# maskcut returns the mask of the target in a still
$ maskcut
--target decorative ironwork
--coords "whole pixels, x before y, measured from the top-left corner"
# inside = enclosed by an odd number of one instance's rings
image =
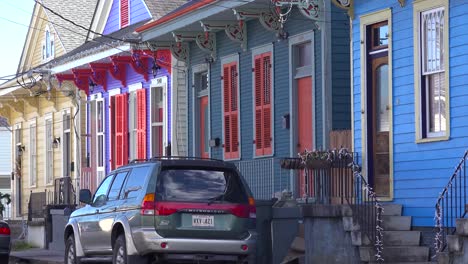
[[[332,0],[332,3],[336,6],[347,11],[351,19],[354,19],[354,0]]]
[[[182,61],[186,63],[188,63],[189,55],[189,48],[187,43],[171,43],[170,48],[170,50],[172,54],[177,60]]]
[[[255,18],[259,19],[259,21],[264,28],[270,31],[277,32],[281,29],[281,25],[279,21],[279,17],[275,14],[270,11],[262,10],[240,10],[234,9],[234,13],[239,21],[243,21],[247,19],[248,18]]]
[[[75,191],[73,185],[72,179],[69,177],[63,177],[61,178],[55,179],[54,184],[54,196],[53,203],[56,205],[75,205]]]
[[[199,48],[203,51],[210,54],[213,59],[216,59],[216,39],[215,34],[206,32],[206,34],[198,34],[196,37],[196,43]]]
[[[231,24],[226,27],[225,31],[228,37],[232,40],[241,44],[241,46],[245,51],[247,48],[247,37],[246,26],[242,26],[242,27],[238,24]]]
[[[467,183],[468,177],[467,172],[468,150],[467,150],[458,164],[450,178],[447,184],[439,195],[438,199],[435,205],[435,230],[436,234],[434,240],[434,245],[436,253],[443,252],[447,246],[447,235],[453,235],[456,231],[456,218],[464,218],[468,213],[467,208],[468,201],[467,190]]]

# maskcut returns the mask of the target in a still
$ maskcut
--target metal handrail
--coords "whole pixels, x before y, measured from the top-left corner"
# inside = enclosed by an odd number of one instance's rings
[[[443,252],[447,246],[447,235],[453,234],[456,232],[455,221],[458,218],[464,218],[467,213],[465,206],[467,203],[467,175],[466,170],[468,155],[468,150],[467,150],[458,164],[450,178],[449,181],[440,194],[435,205],[435,233],[434,244],[436,253]]]

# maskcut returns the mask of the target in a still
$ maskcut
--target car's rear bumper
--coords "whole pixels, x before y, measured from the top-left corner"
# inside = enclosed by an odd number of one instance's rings
[[[204,253],[209,254],[232,255],[250,255],[255,253],[256,247],[257,233],[251,230],[249,235],[246,239],[238,240],[208,239],[190,238],[164,238],[158,235],[154,229],[149,228],[147,229],[142,228],[140,229],[132,230],[133,241],[138,253],[142,255],[150,253],[163,254],[181,253],[188,254],[186,253],[200,254]],[[166,243],[166,247],[162,248],[160,243]],[[247,249],[242,249],[243,245],[247,245]]]
[[[8,236],[0,236],[0,255],[8,255],[10,252],[10,237]]]

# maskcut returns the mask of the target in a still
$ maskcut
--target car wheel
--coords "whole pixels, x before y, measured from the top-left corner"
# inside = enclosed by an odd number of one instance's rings
[[[75,240],[73,235],[70,235],[66,241],[65,249],[64,262],[66,264],[79,264],[81,263],[80,259],[76,257],[76,251]]]
[[[119,235],[115,242],[113,249],[113,254],[112,263],[115,264],[127,264],[127,258],[126,245],[125,238],[123,234]]]

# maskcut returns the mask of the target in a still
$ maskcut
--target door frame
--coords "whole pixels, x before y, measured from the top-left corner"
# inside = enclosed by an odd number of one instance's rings
[[[297,113],[296,115],[297,107],[297,86],[295,80],[296,80],[294,72],[295,71],[294,62],[295,60],[293,47],[306,42],[311,42],[311,56],[312,54],[311,63],[312,90],[311,92],[313,97],[312,104],[312,116],[313,146],[315,147],[317,143],[316,140],[316,90],[315,58],[315,44],[314,31],[309,31],[289,37],[288,41],[289,45],[288,49],[289,63],[289,113],[290,121],[289,119],[290,147],[290,157],[297,157],[297,152],[296,148],[298,139],[297,130]],[[292,171],[290,173],[290,187],[294,194],[298,194],[298,179],[294,176],[296,172]]]
[[[209,65],[206,63],[202,63],[204,64],[199,64],[192,66],[191,73],[192,71],[191,78],[191,89],[192,97],[191,95],[192,105],[192,111],[193,115],[191,119],[192,119],[192,156],[196,157],[199,149],[199,133],[196,133],[196,128],[199,121],[199,102],[200,96],[196,90],[195,83],[195,76],[200,73],[207,72],[208,76],[208,85],[207,89],[206,96],[208,96],[208,119],[205,121],[208,122],[208,131],[205,131],[205,133],[208,133],[208,138],[211,139],[211,103],[210,90],[211,86],[210,69]],[[211,159],[212,155],[211,147],[209,147],[208,151],[208,155]]]
[[[392,64],[392,16],[391,9],[387,8],[377,12],[361,16],[360,21],[360,38],[361,42],[360,53],[360,57],[361,91],[361,135],[362,167],[362,174],[368,182],[368,167],[369,155],[373,154],[368,152],[368,146],[367,141],[369,137],[367,130],[367,111],[368,107],[367,102],[367,69],[368,71],[367,62],[367,26],[369,26],[381,22],[388,21],[388,30],[389,34],[388,47],[388,65],[389,69],[388,73],[389,101],[389,181],[389,197],[379,197],[379,201],[392,201],[394,196],[393,171],[394,171],[393,160],[393,105]],[[356,140],[353,137],[353,142]],[[353,135],[355,138],[356,134]]]
[[[166,148],[168,145],[168,126],[169,122],[168,117],[169,119],[168,98],[168,80],[167,76],[163,76],[151,80],[149,91],[149,104],[147,98],[147,103],[152,109],[152,104],[153,88],[162,87],[163,113],[163,120],[162,131],[163,135],[162,142],[163,146],[162,147],[163,155],[166,155]],[[150,153],[150,157],[153,157],[152,148],[153,143],[152,134],[152,119],[153,121],[152,111],[149,111],[149,120],[146,130],[148,136],[149,134],[150,149],[146,152]]]

